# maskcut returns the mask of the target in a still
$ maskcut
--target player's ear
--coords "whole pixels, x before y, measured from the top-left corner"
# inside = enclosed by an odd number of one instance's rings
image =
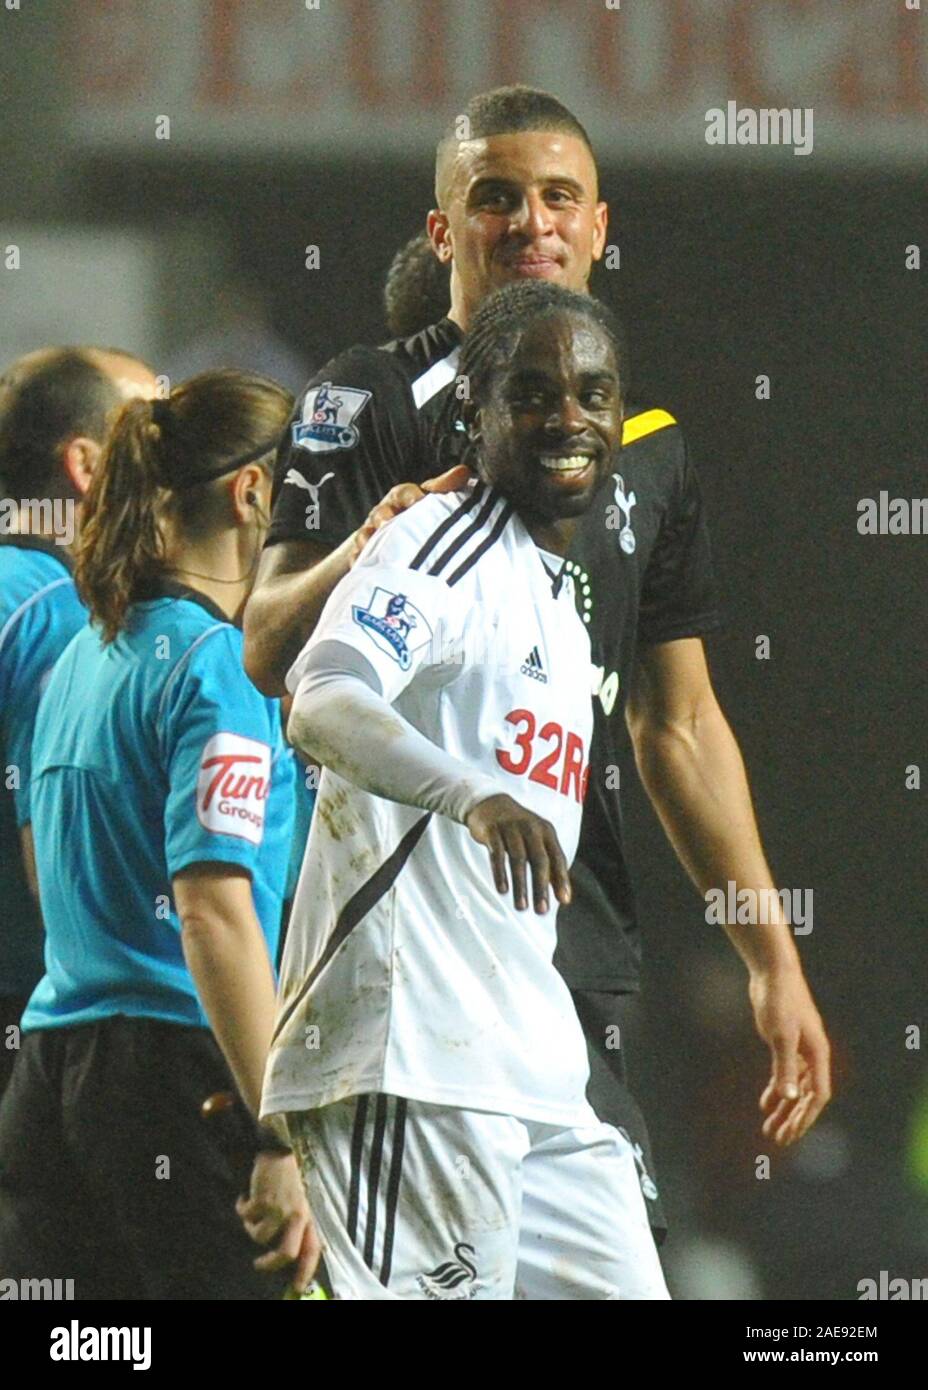
[[[599,261],[602,257],[605,249],[608,224],[608,205],[604,202],[599,202],[595,208],[592,247],[592,261]]]
[[[449,235],[448,217],[445,212],[440,209],[432,209],[427,215],[427,232],[434,251],[439,261],[446,265],[450,263],[453,254]]]
[[[81,498],[89,488],[93,472],[102,453],[102,447],[97,441],[85,436],[77,436],[67,441],[61,450],[61,460],[63,469],[69,481]]]

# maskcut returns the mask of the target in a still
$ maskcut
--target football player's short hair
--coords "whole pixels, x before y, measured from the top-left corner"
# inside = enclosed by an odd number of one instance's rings
[[[53,347],[26,354],[11,365],[0,377],[0,481],[12,496],[57,495],[68,487],[61,466],[62,446],[80,435],[102,443],[105,437],[108,416],[122,401],[118,388],[97,359],[103,355],[138,360],[121,350],[78,347]]]
[[[455,440],[460,439],[469,422],[469,416],[485,402],[495,374],[511,357],[527,327],[539,319],[569,316],[586,320],[600,329],[609,340],[615,356],[622,395],[627,395],[627,353],[621,328],[613,312],[596,297],[541,280],[524,280],[504,287],[485,299],[472,318],[461,346],[457,367],[457,380],[466,384],[466,392],[448,391],[434,426],[433,446],[445,468],[462,459],[454,457]]]
[[[512,85],[475,95],[445,129],[436,149],[435,191],[438,204],[442,206],[446,192],[448,156],[462,140],[484,139],[495,135],[534,131],[552,131],[565,133],[580,139],[595,160],[589,136],[580,121],[563,103],[550,93],[524,85]]]
[[[384,306],[388,330],[396,338],[407,338],[436,322],[448,313],[450,306],[450,268],[438,260],[427,234],[423,232],[412,238],[396,253],[389,268],[384,288]]]

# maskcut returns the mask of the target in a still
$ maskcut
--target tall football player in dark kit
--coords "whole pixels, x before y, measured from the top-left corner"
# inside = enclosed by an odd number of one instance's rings
[[[681,429],[667,411],[630,406],[626,413],[620,471],[609,477],[576,535],[569,559],[600,680],[594,695],[595,725],[589,789],[573,877],[573,900],[560,916],[557,964],[572,992],[590,1049],[590,1100],[601,1118],[626,1131],[639,1152],[642,1188],[657,1239],[665,1228],[644,1119],[626,1084],[622,1048],[613,1046],[639,985],[640,941],[623,842],[619,794],[609,770],[618,763],[623,713],[642,781],[677,855],[701,893],[733,881],[740,888],[773,891],[739,749],[712,687],[701,638],[718,625],[707,535],[698,483]],[[272,526],[245,617],[245,659],[250,676],[266,694],[282,693],[285,673],[312,632],[331,589],[350,567],[360,537],[429,490],[462,486],[459,467],[434,477],[459,456],[461,436],[435,437],[447,394],[455,390],[458,348],[468,320],[488,293],[520,278],[539,278],[582,291],[606,244],[607,206],[599,200],[596,163],[584,127],[560,102],[546,93],[518,86],[480,95],[467,104],[467,140],[449,132],[437,146],[435,207],[427,220],[437,259],[451,267],[450,314],[406,341],[350,348],[329,362],[309,383],[278,456]],[[788,923],[725,927],[748,971],[749,994],[758,1033],[771,1051],[771,1077],[760,1099],[764,1135],[786,1146],[806,1133],[830,1098],[830,1050],[825,1030],[807,984]],[[251,1213],[275,1206],[273,1193],[259,1194]],[[271,1216],[260,1224],[262,1244],[274,1239]]]

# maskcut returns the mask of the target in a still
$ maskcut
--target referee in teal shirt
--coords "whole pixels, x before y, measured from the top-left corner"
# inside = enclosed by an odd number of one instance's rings
[[[254,1250],[233,1209],[260,1151],[281,1185],[299,1181],[292,1155],[254,1120],[275,1008],[273,974],[292,831],[295,762],[282,737],[278,703],[259,694],[244,674],[236,616],[247,594],[266,524],[270,460],[291,406],[290,395],[265,379],[229,371],[196,377],[163,401],[134,403],[123,409],[88,494],[76,567],[77,584],[94,620],[59,658],[40,706],[33,748],[31,795],[36,865],[46,927],[45,971],[24,1012],[22,1052],[0,1114],[0,1269],[16,1278],[47,1268],[74,1280],[77,1298],[254,1299],[279,1297],[285,1281],[254,1270]],[[262,1259],[272,1269],[285,1258],[274,1251]]]

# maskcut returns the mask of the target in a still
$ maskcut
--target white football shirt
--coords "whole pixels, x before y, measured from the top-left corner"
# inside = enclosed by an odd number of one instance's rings
[[[322,776],[282,961],[276,1028],[265,1081],[262,1114],[312,1109],[355,1094],[379,1092],[572,1127],[589,1121],[587,1048],[567,987],[553,965],[557,905],[552,893],[548,914],[519,910],[494,888],[488,851],[455,821],[369,794],[326,768]],[[503,496],[477,481],[462,493],[428,496],[380,530],[330,597],[313,637],[287,677],[295,690],[309,654],[322,642],[347,643],[376,669],[385,699],[426,738],[497,783],[500,790],[553,823],[568,863],[577,849],[592,730],[590,646],[568,578],[559,579]]]

